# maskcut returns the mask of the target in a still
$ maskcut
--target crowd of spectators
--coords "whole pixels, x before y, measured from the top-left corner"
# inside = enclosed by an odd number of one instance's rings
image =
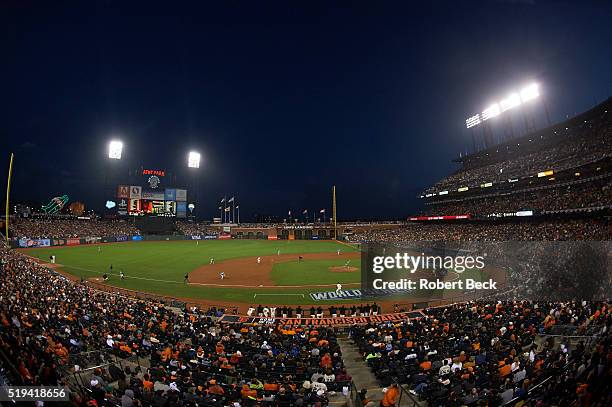
[[[195,222],[177,221],[176,224],[176,228],[183,234],[189,236],[197,236],[195,235],[204,236],[213,236],[219,234],[219,229],[210,227],[208,224]]]
[[[529,241],[586,240],[609,240],[611,235],[609,220],[601,219],[559,219],[557,220],[539,220],[518,222],[494,221],[446,223],[424,222],[414,222],[392,229],[374,229],[357,232],[348,237],[349,241],[358,242],[395,242],[440,241],[503,241],[520,240]]]
[[[289,405],[326,406],[329,391],[345,391],[350,379],[345,370],[333,328],[311,327],[282,328],[278,326],[256,326],[216,323],[205,313],[177,312],[156,302],[132,299],[114,294],[95,290],[85,284],[72,282],[36,263],[18,252],[0,249],[0,349],[14,365],[18,385],[62,385],[68,387],[67,374],[74,372],[81,360],[79,356],[96,352],[107,352],[126,358],[136,355],[149,361],[149,369],[120,369],[114,365],[98,367],[86,381],[87,392],[72,392],[72,400],[79,405],[164,406]]]
[[[525,210],[544,211],[555,211],[573,209],[612,207],[612,189],[610,185],[610,178],[605,178],[596,182],[582,183],[554,188],[536,188],[523,192],[500,194],[499,195],[443,202],[437,204],[427,205],[424,214],[429,215],[448,215],[469,214],[481,216],[506,212],[513,212]]]
[[[131,223],[127,220],[103,220],[99,219],[55,218],[50,217],[40,218],[24,218],[16,217],[9,222],[9,232],[12,237],[17,238],[43,239],[54,238],[106,237],[129,236],[140,234],[139,230]]]
[[[493,301],[489,302],[472,302],[425,310],[427,317],[400,323],[388,323],[353,327],[351,333],[365,360],[384,386],[390,386],[394,380],[408,385],[411,392],[430,405],[458,406],[467,405],[503,405],[516,398],[524,398],[528,395],[534,405],[571,405],[572,401],[579,400],[581,405],[590,405],[596,400],[609,403],[610,378],[612,363],[609,328],[612,323],[612,314],[608,303],[566,302]],[[597,335],[583,338],[578,344],[570,344],[565,337],[557,344],[554,339],[544,340],[536,335],[552,333],[555,326],[573,327],[576,335],[584,335],[587,331]],[[587,347],[584,340],[596,341],[595,347]],[[549,377],[553,377],[539,388],[535,386]]]
[[[443,190],[477,186],[486,182],[495,182],[512,178],[520,178],[536,174],[541,171],[552,170],[558,172],[612,157],[612,124],[609,119],[612,115],[608,114],[595,124],[586,124],[567,131],[559,130],[559,134],[551,135],[545,140],[535,139],[528,141],[523,141],[524,150],[517,146],[514,157],[483,165],[477,162],[467,163],[458,171],[440,181],[426,191],[427,193],[438,192]],[[551,139],[557,142],[551,144]],[[500,158],[507,157],[500,154]],[[542,147],[537,146],[542,143]]]

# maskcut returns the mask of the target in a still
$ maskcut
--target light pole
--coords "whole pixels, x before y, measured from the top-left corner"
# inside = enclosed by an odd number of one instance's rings
[[[114,161],[121,161],[123,154],[123,149],[124,145],[123,142],[117,139],[112,139],[108,145],[108,161],[105,165],[104,178],[104,194],[110,194],[106,197],[111,196],[115,199],[117,196],[115,188],[111,185],[109,185],[110,179],[114,179],[114,173],[113,171],[114,165],[109,162]]]
[[[195,151],[189,151],[187,159],[187,166],[192,169],[192,185],[194,189],[195,200],[195,207],[199,208],[198,195],[198,188],[195,182],[195,169],[199,169],[200,165],[201,157],[200,153]],[[192,215],[193,217],[193,212]]]

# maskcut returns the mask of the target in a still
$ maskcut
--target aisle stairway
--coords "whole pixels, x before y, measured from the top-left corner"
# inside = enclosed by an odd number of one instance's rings
[[[347,373],[352,376],[352,379],[358,391],[362,389],[368,389],[367,397],[372,400],[378,405],[383,396],[382,389],[379,384],[374,375],[363,359],[356,345],[347,337],[338,338],[338,339]]]

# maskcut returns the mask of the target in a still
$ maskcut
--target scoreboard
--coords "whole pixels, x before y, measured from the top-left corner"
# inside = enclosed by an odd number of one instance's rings
[[[149,215],[160,216],[175,216],[181,218],[185,218],[187,214],[187,190],[183,189],[167,188],[163,190],[149,190],[137,185],[119,185],[117,188],[117,210],[119,215],[124,216],[130,215],[135,216]]]
[[[121,216],[171,216],[181,218],[187,217],[187,190],[176,188],[164,188],[162,180],[166,175],[164,170],[158,170],[142,169],[141,174],[143,178],[141,185],[117,185],[117,213]]]

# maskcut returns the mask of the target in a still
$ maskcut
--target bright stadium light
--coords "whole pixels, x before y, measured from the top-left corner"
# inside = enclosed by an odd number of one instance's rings
[[[200,153],[192,151],[188,153],[188,167],[191,168],[199,168],[200,164]]]
[[[481,123],[480,116],[481,115],[477,114],[473,116],[466,119],[466,124],[467,128],[470,128],[475,126]]]
[[[501,110],[501,112],[504,112],[517,106],[521,104],[521,99],[518,93],[512,93],[506,98],[500,101],[499,103]]]
[[[498,104],[494,103],[482,112],[481,117],[482,117],[482,121],[485,121],[491,118],[498,116],[500,113],[500,108]]]
[[[520,92],[522,102],[525,102],[536,98],[540,95],[538,87],[538,84],[534,83],[523,88]]]
[[[108,158],[113,159],[117,159],[117,160],[121,159],[122,154],[123,144],[121,141],[114,140],[109,143],[108,154]]]
[[[531,83],[520,90],[520,92],[513,92],[504,99],[498,102],[493,104],[487,108],[479,115],[472,116],[466,119],[466,127],[469,128],[482,124],[482,122],[497,116],[506,111],[514,108],[528,101],[536,98],[540,96],[539,87],[538,83]]]

